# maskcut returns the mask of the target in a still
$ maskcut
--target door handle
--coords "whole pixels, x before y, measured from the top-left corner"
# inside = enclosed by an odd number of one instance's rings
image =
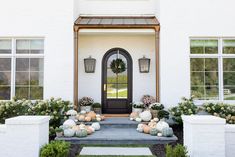
[[[103,87],[104,89],[102,90],[106,91],[106,85],[105,83]]]

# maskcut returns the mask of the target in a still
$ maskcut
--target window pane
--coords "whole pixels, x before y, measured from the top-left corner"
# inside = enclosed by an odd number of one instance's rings
[[[117,83],[117,75],[114,73],[113,73],[111,69],[107,69],[107,83]]]
[[[10,100],[10,96],[11,90],[10,86],[0,86],[0,100]]]
[[[0,86],[3,85],[10,85],[11,83],[11,72],[0,72]]]
[[[235,100],[235,59],[233,58],[224,58],[223,61],[223,75],[224,81],[223,79],[224,87],[224,99],[227,100]]]
[[[235,54],[235,40],[223,40],[223,53],[226,54]]]
[[[43,72],[31,72],[30,75],[30,85],[38,85],[43,86]]]
[[[29,85],[29,72],[16,72],[15,78],[16,84],[17,85]]]
[[[190,48],[191,54],[214,54],[218,53],[218,40],[191,40],[190,44]]]
[[[12,45],[11,44],[11,40],[0,40],[0,54],[10,54],[11,53],[11,49]]]
[[[217,100],[218,98],[219,93],[218,88],[218,84],[219,80],[218,75],[218,59],[216,58],[195,58],[191,59],[191,94],[195,96],[196,99],[208,100],[209,99]]]
[[[11,59],[9,58],[0,58],[0,71],[11,71]]]
[[[16,71],[29,71],[29,58],[17,58],[16,61]]]
[[[127,98],[128,96],[128,91],[127,84],[118,84],[118,98],[122,98],[121,99],[123,98]]]
[[[115,84],[107,84],[107,97],[108,99],[113,98],[117,98],[117,85]]]
[[[39,58],[31,58],[30,61],[30,71],[43,71],[44,67],[43,68],[44,63],[43,65],[43,59]]]
[[[206,99],[209,100],[218,100],[219,96],[219,91],[217,86],[206,86]]]
[[[127,75],[127,70],[123,72],[118,74],[118,83],[127,83],[128,80]]]
[[[16,98],[19,99],[29,99],[29,87],[20,86],[16,86],[15,95]]]
[[[205,71],[218,71],[218,59],[216,58],[206,58],[205,61]]]
[[[30,46],[31,50],[31,54],[43,54],[44,52],[44,40],[31,40],[31,46],[30,44],[31,48]]]
[[[29,54],[30,50],[30,40],[17,40],[16,43],[16,53],[19,54]]]
[[[34,86],[30,88],[30,99],[33,100],[39,99],[43,99],[43,87],[35,86]]]
[[[194,86],[203,86],[205,84],[204,81],[204,72],[192,72],[191,75],[191,85]]]

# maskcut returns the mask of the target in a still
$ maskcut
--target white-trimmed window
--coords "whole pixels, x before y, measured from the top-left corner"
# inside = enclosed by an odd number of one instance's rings
[[[204,39],[194,38],[190,40],[190,53],[191,75],[191,95],[194,95],[195,99],[202,100],[217,100],[221,101],[226,100],[235,100],[235,39],[221,38],[214,38]]]
[[[44,56],[44,39],[35,38],[31,39],[22,39],[14,38],[12,39],[0,39],[0,100],[8,100],[14,97],[18,99],[24,99],[22,98],[33,100],[39,99],[43,99],[43,90]]]

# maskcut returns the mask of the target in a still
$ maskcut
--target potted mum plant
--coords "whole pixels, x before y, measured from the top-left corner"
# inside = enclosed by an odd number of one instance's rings
[[[150,111],[153,117],[153,118],[157,118],[158,116],[159,111],[164,109],[164,108],[163,104],[159,103],[153,103],[149,105]]]
[[[62,128],[58,128],[58,126],[55,130],[57,138],[58,137],[62,137],[63,135],[63,129]]]
[[[101,104],[99,103],[94,103],[92,106],[94,112],[98,114],[101,114],[102,113],[101,108]]]
[[[91,107],[94,102],[94,100],[90,97],[84,97],[79,100],[79,104],[81,108],[81,112],[82,111],[90,112],[91,111]]]
[[[132,103],[132,111],[134,112],[141,113],[142,112],[144,108],[144,104],[140,102],[138,103],[134,103],[136,102]]]

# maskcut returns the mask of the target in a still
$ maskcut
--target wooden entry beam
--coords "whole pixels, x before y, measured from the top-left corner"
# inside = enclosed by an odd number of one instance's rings
[[[150,28],[155,30],[155,46],[156,72],[156,98],[157,102],[160,102],[160,65],[159,60],[160,62],[159,56],[160,58],[159,49],[159,36],[160,26],[146,27],[128,27],[130,26],[122,27],[98,27],[100,26],[94,27],[82,27],[75,25],[74,26],[74,90],[73,97],[74,109],[78,110],[79,109],[78,100],[78,52],[79,44],[78,46],[79,34],[79,30],[82,29],[88,29],[86,28],[95,29],[134,29],[140,28],[144,29],[148,29]]]

